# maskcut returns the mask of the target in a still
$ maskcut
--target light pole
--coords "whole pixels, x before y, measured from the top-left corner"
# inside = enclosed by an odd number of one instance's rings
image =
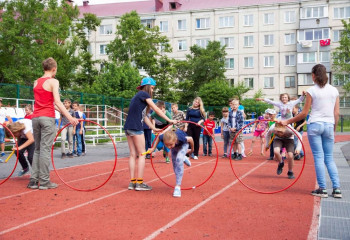
[[[319,47],[320,49],[320,40],[318,40],[317,45],[317,63],[320,63],[320,58],[319,53],[320,55],[319,49],[320,51]],[[317,30],[318,30],[320,22],[320,19],[317,18],[316,21],[317,26]]]

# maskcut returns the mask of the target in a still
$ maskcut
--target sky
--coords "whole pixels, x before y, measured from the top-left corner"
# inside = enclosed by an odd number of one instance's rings
[[[123,2],[127,2],[142,1],[146,1],[144,0],[89,0],[89,5],[93,5],[100,4],[108,3]],[[83,0],[74,0],[74,4],[78,5],[79,6],[83,5]]]

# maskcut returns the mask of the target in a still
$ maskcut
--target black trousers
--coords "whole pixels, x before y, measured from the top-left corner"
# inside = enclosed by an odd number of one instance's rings
[[[21,150],[19,150],[19,161],[22,167],[22,169],[26,169],[28,168],[28,164],[25,156],[24,155],[25,150],[27,150],[28,154],[28,155],[27,159],[31,166],[32,164],[35,147],[35,143],[33,143],[31,144],[25,148],[24,148]],[[27,140],[28,139],[20,138],[18,140],[18,146],[20,146],[24,144]],[[17,155],[17,151],[15,151],[16,156]]]
[[[189,123],[188,126],[187,131],[187,135],[192,137],[193,138],[194,146],[194,150],[193,154],[198,157],[199,148],[200,144],[200,139],[201,127],[194,124]]]

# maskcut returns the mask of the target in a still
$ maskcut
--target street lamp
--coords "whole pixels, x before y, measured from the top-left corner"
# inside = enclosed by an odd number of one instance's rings
[[[320,63],[320,58],[319,60],[320,57],[319,56],[320,52],[319,54],[320,43],[318,39],[317,46],[317,63]],[[320,21],[321,20],[317,18],[316,20],[317,28],[319,28]]]

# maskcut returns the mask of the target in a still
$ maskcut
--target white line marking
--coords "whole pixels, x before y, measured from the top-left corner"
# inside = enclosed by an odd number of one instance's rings
[[[223,188],[219,191],[209,197],[205,200],[195,206],[178,217],[161,228],[157,230],[147,237],[143,239],[145,240],[149,240],[153,239],[158,236],[158,235],[174,225],[186,217],[191,214],[204,205],[213,199],[221,194],[234,185],[240,181],[236,180],[235,181]],[[257,169],[263,165],[267,163],[267,161],[265,161],[254,168],[252,169],[241,177],[241,179],[244,178]]]

